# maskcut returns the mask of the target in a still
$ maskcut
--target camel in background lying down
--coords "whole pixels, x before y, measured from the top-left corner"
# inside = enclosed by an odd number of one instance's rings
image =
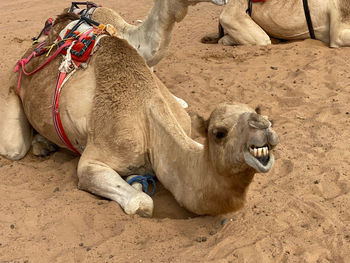
[[[235,211],[243,206],[247,190],[256,172],[268,172],[274,164],[274,157],[272,151],[279,139],[267,118],[257,114],[254,110],[243,104],[221,104],[214,109],[208,121],[198,118],[194,123],[207,139],[203,146],[190,138],[191,128],[191,120],[188,114],[173,97],[169,91],[149,68],[142,57],[124,40],[110,36],[104,36],[99,43],[99,48],[90,59],[89,66],[84,70],[77,70],[61,91],[59,108],[60,116],[66,135],[74,147],[81,153],[77,173],[79,180],[79,188],[95,194],[118,202],[127,214],[138,214],[142,216],[152,216],[153,202],[150,196],[128,184],[122,177],[149,173],[155,175],[182,206],[195,213],[213,215]],[[61,147],[67,147],[60,139],[52,122],[52,97],[60,61],[57,57],[42,70],[31,76],[23,76],[19,96],[16,93],[17,75],[13,73],[10,87],[1,87],[6,94],[5,98],[0,97],[0,154],[8,159],[15,160],[23,158],[29,150],[32,138],[32,127],[48,139]],[[48,38],[54,40],[62,29],[77,16],[67,13],[57,19]],[[47,59],[40,55],[36,60],[26,66],[27,71],[31,71]]]
[[[310,38],[310,34],[307,23],[302,0],[290,0],[286,1],[274,0],[266,0],[266,2],[257,3],[253,3],[251,17],[246,12],[248,5],[248,0],[235,0],[229,2],[223,10],[220,16],[220,24],[222,25],[225,35],[222,35],[218,38],[204,37],[201,42],[218,42],[227,45],[251,44],[254,45],[266,45],[271,44],[270,36],[278,39],[291,40],[297,40]],[[308,5],[315,38],[329,44],[329,46],[335,48],[345,46],[350,46],[350,0],[308,0]]]

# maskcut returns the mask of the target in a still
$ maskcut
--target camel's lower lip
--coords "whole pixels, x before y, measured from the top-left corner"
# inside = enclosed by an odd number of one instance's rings
[[[253,168],[258,172],[265,173],[269,171],[272,167],[274,163],[274,157],[269,148],[266,144],[265,146],[261,147],[255,147],[249,146],[244,152],[244,158],[247,164]]]

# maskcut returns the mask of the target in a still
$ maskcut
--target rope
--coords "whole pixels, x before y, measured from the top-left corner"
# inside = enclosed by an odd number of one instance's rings
[[[155,193],[156,189],[156,184],[155,180],[153,176],[149,174],[147,174],[143,176],[141,175],[136,176],[127,181],[127,183],[131,185],[136,182],[139,183],[141,183],[143,186],[143,191],[149,195],[150,196],[151,196]],[[153,189],[151,193],[148,193],[148,182],[151,182],[153,186]]]
[[[28,76],[30,76],[41,70],[43,68],[57,56],[61,51],[64,48],[71,44],[68,42],[64,44],[59,48],[58,48],[52,56],[36,69],[34,71],[30,72],[26,72],[24,68],[25,66],[35,54],[34,51],[28,58],[24,58],[20,60],[19,60],[15,68],[14,72],[17,72],[20,68],[22,69],[19,74],[19,77],[17,87],[17,94],[19,95],[21,79],[23,73]]]

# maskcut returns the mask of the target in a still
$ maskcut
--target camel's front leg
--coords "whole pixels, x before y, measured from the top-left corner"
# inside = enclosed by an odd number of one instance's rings
[[[253,21],[249,15],[243,12],[232,12],[232,8],[228,6],[223,11],[220,16],[220,22],[224,29],[226,35],[219,40],[219,43],[226,45],[238,45],[240,44],[245,45],[249,44],[254,45],[267,45],[272,43],[269,37],[263,29]]]
[[[18,160],[24,157],[28,151],[31,145],[32,133],[32,129],[24,113],[23,109],[22,104],[19,98],[12,89],[6,94],[1,94],[0,99],[0,155],[12,160]]]
[[[79,162],[78,168],[79,186],[80,189],[85,190],[100,196],[116,201],[124,210],[128,214],[138,214],[145,217],[151,217],[153,212],[153,201],[151,197],[144,193],[137,190],[122,179],[118,173],[103,163],[84,157],[84,152]]]

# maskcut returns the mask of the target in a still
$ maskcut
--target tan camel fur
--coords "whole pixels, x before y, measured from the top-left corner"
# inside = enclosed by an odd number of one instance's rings
[[[181,22],[187,14],[188,8],[190,5],[194,5],[201,2],[211,2],[217,5],[222,5],[226,4],[227,0],[155,0],[154,4],[149,14],[143,23],[137,26],[129,24],[116,12],[110,8],[102,7],[96,9],[93,14],[92,19],[104,24],[112,24],[118,31],[118,37],[125,39],[133,46],[146,61],[149,67],[153,67],[165,56],[171,39],[171,35],[175,22]],[[177,100],[184,108],[188,107],[187,103],[183,100],[175,96]]]
[[[272,168],[274,161],[272,150],[278,142],[278,136],[272,129],[269,121],[244,104],[220,105],[213,111],[208,121],[199,118],[194,122],[206,137],[206,142],[203,146],[190,138],[191,126],[191,118],[146,64],[143,58],[124,40],[113,37],[103,37],[99,49],[92,57],[86,70],[78,70],[69,80],[62,89],[59,108],[63,126],[68,137],[76,149],[80,149],[81,155],[78,166],[79,188],[118,202],[127,214],[152,215],[153,203],[151,197],[126,183],[122,177],[148,173],[155,174],[159,180],[174,196],[178,202],[192,212],[199,214],[218,214],[237,210],[243,206],[248,186],[256,172],[267,172]],[[23,76],[19,98],[16,94],[17,74],[13,74],[10,88],[2,87],[2,94],[0,104],[0,154],[9,159],[16,160],[23,158],[29,149],[32,138],[32,126],[44,136],[61,147],[65,147],[55,132],[51,112],[53,95],[58,69],[61,59],[57,57],[41,71],[30,77]],[[58,18],[49,36],[51,42],[71,19],[77,19],[73,14],[65,14]],[[43,62],[46,58],[42,56],[36,58],[27,65],[26,70],[31,71]],[[24,57],[31,53],[31,48]]]
[[[201,2],[211,2],[217,5],[225,5],[227,0],[155,0],[154,4],[148,16],[142,24],[137,26],[129,24],[116,12],[111,9],[103,7],[97,8],[94,12],[92,18],[100,23],[113,25],[119,32],[118,36],[121,38],[126,39],[140,54],[146,61],[149,66],[151,67],[155,65],[164,57],[169,45],[171,39],[171,35],[175,22],[181,22],[187,14],[188,8],[190,5],[194,5]]]
[[[252,18],[247,14],[248,0],[231,0],[225,7],[220,16],[220,23],[224,29],[225,35],[218,42],[227,45],[247,44],[258,45],[265,45],[272,44],[269,36],[280,39],[291,40],[306,39],[310,37],[304,12],[302,0],[290,0],[286,1],[274,0],[268,0],[265,2],[253,3],[252,14]],[[350,0],[308,0],[308,2],[316,39],[320,40],[335,48],[345,46],[350,46]],[[213,41],[213,39],[208,38],[204,38],[203,42]]]

